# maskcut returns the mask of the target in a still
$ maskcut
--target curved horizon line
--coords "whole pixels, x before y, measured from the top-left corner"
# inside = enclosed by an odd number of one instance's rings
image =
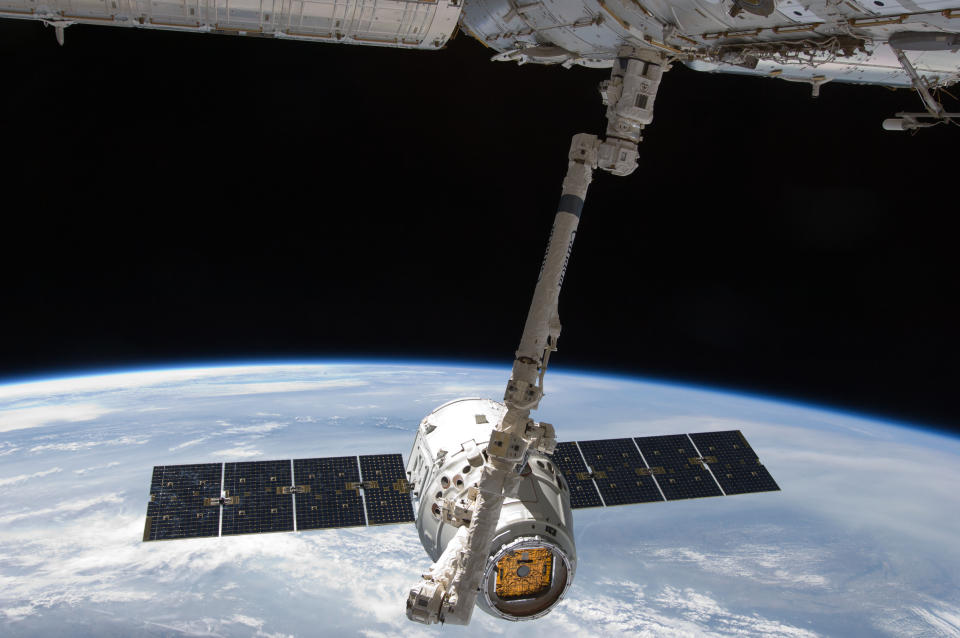
[[[70,380],[102,378],[141,374],[156,374],[191,371],[220,371],[261,368],[340,366],[358,366],[365,365],[415,367],[437,366],[449,368],[457,367],[487,370],[501,370],[508,374],[511,366],[492,362],[469,362],[449,359],[418,360],[402,358],[380,358],[358,356],[349,358],[320,360],[316,359],[268,359],[238,360],[230,363],[216,362],[198,362],[179,365],[172,362],[154,367],[136,367],[77,370],[74,374],[64,371],[63,376],[37,376],[12,380],[0,380],[0,389]],[[551,366],[552,373],[567,376],[587,376],[721,394],[809,409],[813,409],[899,427],[906,427],[944,436],[958,437],[957,432],[931,424],[902,421],[892,417],[833,405],[735,387],[667,378],[654,378],[638,374],[608,370],[587,366],[570,369],[560,366]]]

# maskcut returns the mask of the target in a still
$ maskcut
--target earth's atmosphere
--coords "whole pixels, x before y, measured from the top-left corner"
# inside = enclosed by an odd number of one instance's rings
[[[0,633],[11,636],[147,636],[174,635],[273,636],[493,634],[536,636],[582,635],[697,636],[960,636],[960,440],[919,429],[759,398],[622,378],[550,372],[538,419],[555,424],[560,441],[740,429],[782,488],[781,492],[575,511],[575,531],[580,567],[566,598],[545,619],[517,624],[493,619],[477,609],[471,627],[426,627],[410,623],[403,612],[407,591],[430,563],[412,525],[145,543],[141,539],[153,465],[400,452],[407,458],[419,420],[437,405],[461,396],[501,397],[509,370],[448,365],[297,364],[122,373],[0,386]]]

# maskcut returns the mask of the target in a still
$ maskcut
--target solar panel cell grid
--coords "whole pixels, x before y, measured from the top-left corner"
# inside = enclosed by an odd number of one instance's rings
[[[553,463],[560,471],[566,487],[569,493],[571,507],[575,509],[579,508],[598,507],[603,505],[594,483],[588,475],[588,471],[575,442],[562,442],[557,444],[556,448],[551,458]]]
[[[701,462],[693,445],[685,434],[634,438],[647,463],[653,471],[657,482],[667,500],[674,500],[720,496],[721,492],[713,478]]]
[[[294,459],[294,478],[298,487],[307,488],[297,494],[296,502],[297,530],[303,530],[360,526],[366,525],[359,491],[360,479],[357,456],[302,459]]]
[[[293,531],[293,497],[289,489],[291,485],[291,470],[289,460],[275,461],[227,463],[225,467],[224,488],[229,496],[237,498],[237,502],[223,507],[222,535]]]
[[[367,455],[359,457],[361,474],[364,488],[364,498],[368,525],[375,525],[405,522],[413,522],[414,518],[408,483],[400,454],[386,454],[384,455]]]
[[[597,485],[607,506],[658,501],[664,500],[653,479],[643,462],[631,438],[587,441],[580,441],[579,445],[587,462],[592,468]]]
[[[144,533],[144,541],[177,539],[182,538],[217,536],[219,527],[219,507],[221,463],[208,464],[195,464],[154,467],[151,482],[151,487]]]
[[[150,498],[147,509],[147,519],[144,534],[144,540],[156,540],[156,538],[151,538],[152,534],[152,520],[159,516],[160,508],[160,503],[158,498],[162,490],[162,482],[164,466],[156,466],[153,468],[150,489]]]
[[[740,431],[729,431],[696,433],[690,435],[703,457],[716,457],[716,462],[710,462],[710,468],[727,495],[768,491],[775,491],[780,489],[772,477],[760,461]]]

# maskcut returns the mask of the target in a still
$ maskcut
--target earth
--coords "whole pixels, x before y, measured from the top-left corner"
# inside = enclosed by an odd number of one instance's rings
[[[507,368],[414,364],[335,363],[164,370],[59,379],[0,386],[0,633],[6,636],[421,636],[478,634],[556,636],[932,636],[960,636],[960,440],[928,430],[769,399],[619,377],[552,372],[546,376],[546,396],[536,418],[555,424],[560,441],[741,429],[782,489],[778,492],[575,511],[575,531],[580,566],[566,598],[543,620],[519,623],[496,620],[477,610],[470,627],[425,627],[408,622],[404,610],[407,590],[430,564],[412,525],[142,543],[141,539],[153,465],[401,452],[407,458],[419,420],[437,405],[461,396],[502,397]]]

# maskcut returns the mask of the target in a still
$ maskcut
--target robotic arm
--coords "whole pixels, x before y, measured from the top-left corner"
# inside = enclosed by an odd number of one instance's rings
[[[585,134],[574,135],[570,151],[567,175],[563,183],[563,191],[540,274],[504,398],[508,410],[492,432],[481,477],[473,494],[469,525],[461,526],[438,560],[418,584],[411,589],[407,603],[407,618],[427,624],[442,622],[467,625],[470,621],[503,501],[512,481],[517,480],[531,448],[550,454],[556,443],[551,425],[535,423],[528,415],[538,406],[543,393],[542,383],[551,351],[555,350],[561,327],[558,314],[559,294],[586,194],[597,159],[597,137]]]
[[[425,624],[440,622],[466,625],[470,622],[506,493],[511,493],[532,449],[549,455],[557,445],[552,425],[534,422],[529,416],[543,397],[543,377],[560,334],[558,299],[587,191],[596,167],[619,175],[628,175],[637,167],[637,146],[642,128],[652,121],[653,100],[667,62],[661,53],[647,49],[622,47],[610,80],[601,85],[608,118],[607,139],[601,142],[595,135],[577,134],[572,139],[560,201],[504,399],[507,411],[492,431],[480,480],[470,492],[472,499],[465,510],[454,513],[459,521],[466,521],[422,580],[410,590],[407,602],[407,617]]]

